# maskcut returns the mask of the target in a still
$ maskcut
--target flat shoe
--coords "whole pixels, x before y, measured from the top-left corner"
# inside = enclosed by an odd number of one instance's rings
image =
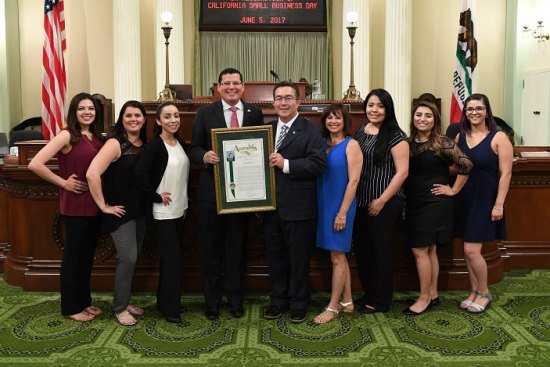
[[[70,315],[65,315],[65,317],[70,319],[74,321],[82,322],[86,322],[91,321],[94,319],[94,315],[92,315],[85,311],[83,311],[81,312],[76,314]]]
[[[290,321],[293,323],[297,324],[302,322],[306,319],[307,313],[305,309],[300,309],[296,310],[291,310],[290,315]]]
[[[432,298],[430,303],[431,307],[439,306],[443,300],[443,298],[439,296],[435,298]]]
[[[372,306],[366,304],[363,306],[358,308],[358,312],[362,314],[372,314],[380,312],[385,312],[389,311],[387,309],[385,310],[378,309]]]
[[[268,320],[273,320],[279,318],[284,310],[286,310],[287,309],[276,305],[270,305],[264,312],[264,318]]]
[[[339,307],[338,311],[341,311],[345,313],[353,313],[355,308],[354,305],[353,301],[345,302],[339,301]]]
[[[474,290],[470,290],[470,293],[467,299],[465,299],[459,304],[459,308],[465,310],[467,310],[469,306],[470,307],[473,302],[473,300],[470,300],[468,299],[471,295],[473,292],[477,296],[479,292]]]
[[[485,298],[489,301],[484,305],[483,305],[473,302],[470,305],[466,310],[471,313],[482,313],[490,307],[492,302],[492,296],[490,293],[484,294],[482,294],[478,292],[478,296],[481,298]]]
[[[174,323],[178,324],[182,323],[182,319],[178,316],[179,317],[175,317],[165,316],[165,320],[170,323]]]
[[[103,312],[100,308],[93,306],[89,306],[82,311],[84,311],[91,315],[95,316],[93,317],[101,315]]]
[[[328,307],[326,307],[324,311],[315,317],[313,321],[317,324],[324,324],[332,321],[337,318],[339,314],[339,310]],[[324,315],[330,314],[328,313],[330,312],[333,316],[330,318],[325,318]]]
[[[129,304],[126,308],[127,311],[133,316],[141,316],[144,314],[144,310],[142,308],[134,306],[135,305]]]
[[[414,311],[409,307],[403,311],[404,314],[410,316],[416,316],[421,314],[431,309],[432,307],[432,305],[431,301],[427,303],[427,305],[424,310],[423,310],[419,312]]]
[[[138,323],[137,322],[137,321],[133,316],[128,310],[125,310],[119,313],[115,313],[115,316],[121,325],[126,326],[132,326]]]
[[[230,313],[230,315],[234,318],[241,318],[244,314],[244,308],[241,306],[237,306],[239,307],[231,308]]]
[[[432,306],[436,306],[440,305],[443,299],[441,299],[443,298],[439,296],[434,298],[431,301]],[[417,298],[413,297],[410,297],[406,299],[405,302],[410,305],[414,304],[416,302]]]
[[[472,302],[468,308],[466,310],[471,313],[482,313],[489,308],[490,308],[491,304],[492,301],[489,301],[485,306]]]

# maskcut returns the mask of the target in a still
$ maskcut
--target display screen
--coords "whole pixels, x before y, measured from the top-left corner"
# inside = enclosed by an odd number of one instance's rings
[[[310,0],[306,1],[294,0],[239,0],[211,1],[201,0],[200,31],[221,31],[225,30],[244,31],[248,30],[289,31],[326,31],[326,5],[325,0]]]

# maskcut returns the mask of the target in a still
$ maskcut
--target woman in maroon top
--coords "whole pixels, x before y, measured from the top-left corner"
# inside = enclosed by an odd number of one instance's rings
[[[76,321],[90,321],[103,312],[99,308],[92,306],[89,284],[96,242],[100,231],[100,221],[99,210],[90,193],[86,181],[86,170],[102,145],[96,119],[97,103],[89,93],[78,93],[70,102],[67,119],[67,128],[61,131],[42,149],[37,154],[28,165],[29,169],[45,180],[59,187],[60,212],[65,223],[65,239],[60,273],[61,311],[63,315]],[[59,174],[55,174],[45,164],[57,154],[59,162]]]

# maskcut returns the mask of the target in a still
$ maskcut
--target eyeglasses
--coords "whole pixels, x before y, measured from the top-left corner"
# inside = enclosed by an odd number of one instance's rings
[[[290,102],[296,100],[296,97],[292,96],[278,96],[274,98],[274,101],[279,103],[282,102]]]
[[[220,83],[218,83],[225,87],[234,86],[234,87],[242,85],[242,82],[240,81],[235,81],[231,82],[229,81],[225,81]]]
[[[469,113],[477,112],[479,113],[485,110],[487,108],[484,106],[478,106],[474,107],[470,107],[466,108],[466,112]]]

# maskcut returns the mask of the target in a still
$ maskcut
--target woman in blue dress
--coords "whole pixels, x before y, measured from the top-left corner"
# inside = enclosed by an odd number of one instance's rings
[[[331,300],[323,312],[314,318],[314,322],[318,324],[326,323],[333,320],[340,312],[353,312],[354,306],[352,301],[350,271],[346,255],[351,250],[351,244],[356,202],[355,196],[363,161],[362,153],[358,143],[350,137],[348,131],[351,120],[350,116],[342,104],[332,104],[324,110],[321,119],[327,157],[327,167],[322,175],[318,179],[317,192],[318,204],[317,247],[330,251],[333,267]]]
[[[490,242],[497,238],[506,239],[504,216],[504,203],[509,187],[511,176],[513,156],[513,147],[505,133],[496,130],[496,126],[488,98],[482,94],[473,94],[465,100],[461,121],[461,132],[458,136],[458,146],[472,160],[474,167],[465,186],[455,199],[455,236],[462,239],[464,243],[464,254],[470,282],[470,295],[460,304],[461,308],[473,313],[482,313],[490,306],[492,299],[487,282],[487,265],[481,251],[483,242]]]

